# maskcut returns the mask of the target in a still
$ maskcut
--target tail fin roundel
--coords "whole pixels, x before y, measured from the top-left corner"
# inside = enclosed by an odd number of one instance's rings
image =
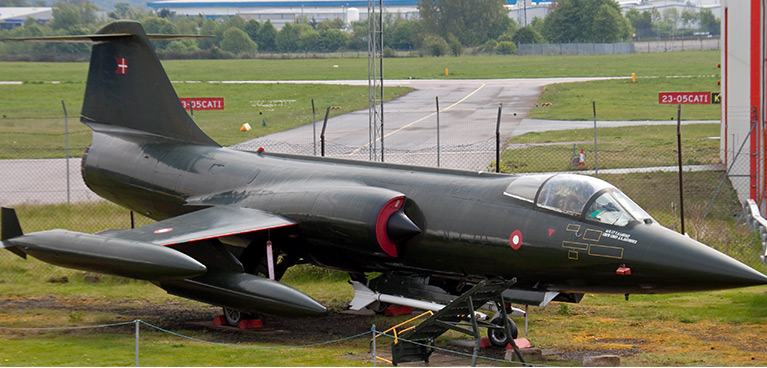
[[[82,110],[82,122],[98,131],[126,128],[185,142],[208,145],[218,145],[199,128],[184,110],[145,32],[140,23],[131,21],[117,21],[106,26],[94,35],[86,36],[94,42]]]

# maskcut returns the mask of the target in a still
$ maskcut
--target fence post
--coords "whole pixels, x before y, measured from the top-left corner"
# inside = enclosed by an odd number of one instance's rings
[[[316,126],[316,117],[314,99],[311,99],[312,111],[312,116],[313,136],[313,150],[315,157],[317,153],[317,147]]]
[[[594,120],[594,145],[595,167],[595,177],[599,178],[598,177],[598,161],[597,140],[597,121],[596,114],[595,101],[592,101],[593,112]]]
[[[64,100],[61,100],[65,121],[64,127],[65,131],[65,149],[66,171],[67,193],[67,204],[71,203],[70,167],[69,156],[69,147],[68,124],[68,116]]]
[[[136,319],[138,320],[135,320],[135,366],[139,368],[139,332],[140,320]]]
[[[685,234],[684,209],[683,182],[683,174],[681,146],[681,104],[679,104],[678,107],[677,133],[678,149],[679,181],[680,203],[681,230],[681,234]]]
[[[435,96],[436,106],[436,120],[437,126],[436,124],[437,132],[436,130],[437,136],[437,167],[440,167],[440,128],[439,111],[440,113],[439,107],[439,103],[438,96]]]
[[[321,143],[321,156],[324,157],[325,155],[325,134],[326,128],[329,112],[331,107],[329,105],[326,110],[326,114],[325,115],[323,124],[320,137]]]
[[[499,103],[496,128],[496,173],[500,173],[500,126],[502,110],[502,103]]]
[[[375,367],[377,366],[377,362],[376,341],[376,335],[375,324],[373,324],[371,328],[372,338],[372,348],[373,362],[373,366]]]

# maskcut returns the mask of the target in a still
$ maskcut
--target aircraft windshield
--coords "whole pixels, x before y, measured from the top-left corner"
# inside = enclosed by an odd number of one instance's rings
[[[641,220],[652,219],[652,217],[622,192],[605,181],[588,176],[569,174],[541,175],[529,175],[518,177],[504,191],[505,195],[518,199],[534,203],[541,207],[556,211],[578,216],[583,214],[586,219],[616,226],[625,226],[633,219]],[[589,207],[585,208],[590,203]]]
[[[553,175],[526,175],[518,178],[509,185],[504,193],[509,196],[527,201],[533,203],[536,195],[541,185],[544,181]]]
[[[543,184],[538,195],[537,202],[539,206],[562,212],[579,215],[583,212],[585,206],[589,199],[597,192],[603,189],[613,187],[601,180],[586,176],[567,174],[561,174],[552,177]]]
[[[616,192],[605,192],[596,199],[586,212],[586,219],[595,220],[609,225],[624,226],[630,222],[631,217],[618,203],[615,197]]]

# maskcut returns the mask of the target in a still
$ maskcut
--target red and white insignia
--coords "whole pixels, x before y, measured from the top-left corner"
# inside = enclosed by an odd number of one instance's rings
[[[510,245],[512,249],[517,250],[521,248],[522,244],[522,235],[521,231],[517,230],[516,230],[511,233],[509,240]]]
[[[116,57],[115,59],[117,64],[117,68],[115,72],[117,74],[127,74],[127,69],[128,67],[126,58],[120,58]]]

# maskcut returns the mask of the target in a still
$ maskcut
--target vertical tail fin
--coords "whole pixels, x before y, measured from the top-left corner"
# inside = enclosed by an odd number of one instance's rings
[[[19,249],[14,245],[4,240],[6,240],[18,237],[23,235],[19,222],[14,209],[2,207],[0,211],[0,249],[4,248],[23,258],[26,258],[26,253]]]
[[[118,21],[108,25],[89,38],[94,41],[82,112],[82,121],[96,130],[108,129],[112,127],[132,129],[187,142],[208,145],[218,145],[202,132],[184,110],[145,32],[140,23],[131,21]]]

